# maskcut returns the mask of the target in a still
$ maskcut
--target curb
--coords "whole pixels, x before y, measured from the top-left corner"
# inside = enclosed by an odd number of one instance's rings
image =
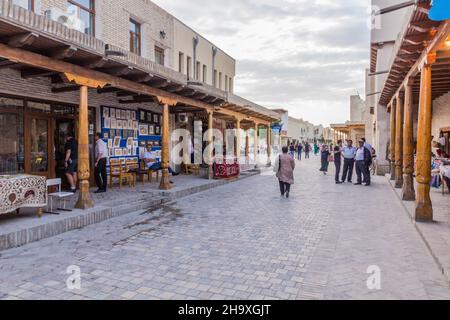
[[[237,179],[231,180],[215,180],[206,184],[181,190],[174,192],[160,192],[148,193],[153,199],[147,200],[142,198],[137,200],[131,204],[126,204],[110,207],[101,206],[87,211],[77,211],[70,216],[60,219],[55,218],[56,221],[50,221],[44,224],[31,226],[25,228],[0,235],[0,252],[5,250],[19,247],[48,238],[79,229],[136,211],[143,210],[189,196],[194,194],[213,189],[217,187],[242,180],[260,174],[259,170],[248,171]]]

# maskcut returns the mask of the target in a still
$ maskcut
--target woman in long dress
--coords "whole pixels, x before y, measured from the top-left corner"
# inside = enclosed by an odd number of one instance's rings
[[[286,196],[286,198],[289,198],[291,189],[291,185],[294,184],[294,178],[295,160],[288,154],[289,150],[287,146],[282,149],[283,153],[279,156],[275,164],[274,170],[279,181],[281,196]]]
[[[321,151],[321,167],[320,171],[324,173],[324,175],[326,175],[328,171],[329,162],[329,158],[330,154],[328,146],[324,144]]]

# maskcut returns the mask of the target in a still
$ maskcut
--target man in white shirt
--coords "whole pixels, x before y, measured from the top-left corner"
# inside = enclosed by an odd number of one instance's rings
[[[347,146],[343,147],[342,155],[344,159],[344,167],[343,171],[342,180],[343,183],[347,182],[352,183],[352,180],[355,163],[355,159],[357,148],[353,147],[353,143],[352,139],[347,141]]]
[[[364,147],[364,142],[361,138],[359,141],[359,148],[357,149],[355,158],[356,162],[357,183],[354,185],[362,185],[363,183],[367,186],[371,186],[371,180],[369,168],[371,160],[371,153],[368,148]]]
[[[149,147],[143,155],[143,159],[148,168],[152,170],[157,171],[162,170],[161,162],[160,161],[157,157],[155,152],[152,151],[150,147]],[[180,175],[179,174],[174,172],[170,166],[169,169],[169,173],[170,173],[174,176]]]
[[[95,193],[105,193],[107,190],[107,169],[106,171],[107,163],[108,151],[107,147],[105,143],[101,138],[101,134],[97,133],[95,136],[95,168],[94,172],[95,176],[95,179],[98,189]]]

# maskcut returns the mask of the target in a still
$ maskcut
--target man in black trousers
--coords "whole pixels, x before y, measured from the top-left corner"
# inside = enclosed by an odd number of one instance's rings
[[[344,165],[343,170],[342,181],[344,184],[347,180],[347,182],[352,183],[353,174],[355,162],[355,158],[357,149],[353,146],[353,142],[352,140],[348,140],[347,142],[347,146],[344,147],[342,152],[344,159]]]
[[[356,171],[358,179],[356,185],[361,185],[364,183],[365,186],[371,186],[371,178],[369,168],[371,164],[372,159],[371,152],[364,145],[364,141],[359,139],[359,147],[356,153]]]
[[[342,154],[342,140],[338,140],[337,145],[334,147],[333,152],[335,168],[336,168],[335,181],[336,184],[342,184],[342,182],[340,180],[341,160]]]
[[[101,134],[97,133],[95,137],[96,144],[95,147],[95,179],[98,189],[95,193],[103,193],[107,191],[107,163],[108,151],[107,147],[105,143],[101,138]]]

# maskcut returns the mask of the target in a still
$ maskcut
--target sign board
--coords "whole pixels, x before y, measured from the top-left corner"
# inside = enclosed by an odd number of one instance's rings
[[[430,20],[437,21],[441,21],[445,20],[450,19],[450,1],[448,0],[433,0],[431,9],[429,13],[429,16]]]

